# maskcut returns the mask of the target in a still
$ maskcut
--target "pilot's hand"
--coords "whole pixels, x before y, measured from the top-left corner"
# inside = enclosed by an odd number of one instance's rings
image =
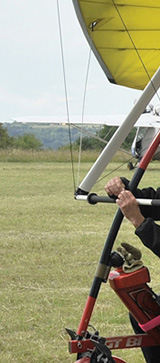
[[[125,186],[120,178],[121,177],[115,177],[111,179],[110,179],[108,183],[106,184],[105,189],[105,190],[109,196],[118,196],[123,189],[124,191]]]
[[[135,228],[139,227],[143,222],[145,218],[142,215],[136,199],[133,194],[130,191],[124,190],[118,195],[118,197],[116,200],[116,202],[120,208],[125,217],[133,224]]]

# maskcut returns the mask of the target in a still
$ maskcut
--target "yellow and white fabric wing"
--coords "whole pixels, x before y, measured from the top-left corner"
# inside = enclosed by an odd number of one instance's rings
[[[93,51],[110,82],[120,85],[137,89],[144,89],[148,82],[160,65],[160,1],[158,0],[96,0],[72,0],[79,20],[82,28],[87,39],[90,44]]]

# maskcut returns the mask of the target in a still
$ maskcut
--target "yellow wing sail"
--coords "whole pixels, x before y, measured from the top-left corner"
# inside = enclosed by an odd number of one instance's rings
[[[160,0],[72,0],[80,23],[86,37],[92,48],[94,53],[102,67],[110,82],[124,86],[137,89],[143,89],[147,84],[160,65]]]

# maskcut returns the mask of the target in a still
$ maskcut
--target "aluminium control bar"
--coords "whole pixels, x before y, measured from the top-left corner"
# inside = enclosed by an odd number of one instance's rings
[[[79,195],[77,199],[77,200],[84,201],[88,201],[88,203],[93,205],[99,203],[116,203],[116,199],[118,198],[112,198],[105,196],[100,196],[94,193],[91,193],[87,195],[89,196]],[[155,206],[160,207],[160,199],[154,199],[136,198],[138,205]]]

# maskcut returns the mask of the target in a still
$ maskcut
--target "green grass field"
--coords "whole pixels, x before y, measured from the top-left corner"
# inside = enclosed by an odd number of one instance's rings
[[[66,327],[76,330],[86,301],[106,237],[117,209],[116,205],[101,205],[91,206],[86,203],[75,201],[73,195],[73,189],[72,172],[70,163],[46,162],[0,162],[0,235],[1,239],[0,250],[0,277],[1,281],[0,298],[1,304],[0,315],[0,363],[42,363],[46,362],[63,363],[74,363],[77,356],[68,354],[68,337],[65,331]],[[103,284],[99,294],[91,320],[91,324],[97,328],[102,336],[130,334],[132,330],[129,323],[127,310],[107,284]],[[134,228],[124,219],[115,244],[119,245],[123,240],[140,247],[142,251],[144,264],[149,267],[152,280],[151,285],[158,294],[159,290],[159,259],[143,246],[134,234]],[[104,186],[108,179],[118,174],[130,178],[134,171],[129,171],[124,164],[119,170],[112,171],[120,165],[112,162],[106,170],[106,174],[113,172],[95,186],[94,191],[104,196]],[[151,183],[156,188],[159,184],[159,163],[151,163],[140,185],[148,187]],[[140,363],[144,362],[139,349],[116,351],[116,355],[124,358],[129,363]],[[91,164],[83,163],[81,168],[80,179],[85,175]]]

